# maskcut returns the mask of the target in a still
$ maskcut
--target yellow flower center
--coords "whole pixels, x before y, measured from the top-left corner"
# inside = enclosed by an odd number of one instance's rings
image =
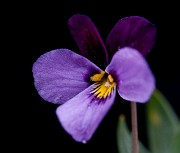
[[[107,98],[113,91],[116,85],[116,83],[115,83],[113,78],[110,74],[106,74],[103,70],[102,72],[98,74],[94,74],[94,75],[90,77],[91,81],[95,82],[94,84],[95,86],[93,91],[92,92],[96,97],[101,99],[102,98]]]

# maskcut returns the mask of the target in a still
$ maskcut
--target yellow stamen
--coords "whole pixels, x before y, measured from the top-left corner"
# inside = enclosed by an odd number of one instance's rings
[[[101,80],[103,77],[105,73],[104,71],[100,71],[102,72],[100,74],[96,74],[90,77],[91,81],[98,82],[96,81],[101,81]]]
[[[95,86],[94,90],[92,92],[96,97],[102,99],[100,98],[105,98],[109,96],[111,96],[109,95],[113,92],[115,85],[116,87],[116,83],[115,83],[113,78],[110,74],[106,76],[104,71],[103,70],[100,74],[96,74],[91,77],[91,80],[95,82],[94,86],[95,84]]]
[[[108,75],[108,81],[111,83],[115,82],[114,81],[113,77],[110,75]]]

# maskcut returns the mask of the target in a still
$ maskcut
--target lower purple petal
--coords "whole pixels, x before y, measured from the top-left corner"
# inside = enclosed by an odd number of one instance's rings
[[[49,102],[51,102],[57,104],[61,104],[67,101],[85,89],[90,85],[90,76],[94,73],[102,71],[95,65],[87,59],[86,58],[75,53],[67,49],[57,49],[44,54],[34,63],[33,68],[33,74],[36,88],[41,97]]]
[[[107,72],[113,76],[116,80],[117,85],[120,96],[126,100],[144,103],[144,102],[148,101],[154,90],[155,86],[155,79],[147,63],[141,54],[136,50],[132,48],[127,47],[120,49],[113,57],[111,62],[108,66],[106,70],[106,72]]]
[[[101,100],[95,97],[91,92],[94,88],[93,89],[93,85],[92,85],[85,90],[64,104],[58,107],[56,111],[57,116],[60,122],[64,128],[76,141],[85,143],[90,139],[100,123],[112,105],[114,101],[116,91],[114,89],[110,96],[105,99]]]

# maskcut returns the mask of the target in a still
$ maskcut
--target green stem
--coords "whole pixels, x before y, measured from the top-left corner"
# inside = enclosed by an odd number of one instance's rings
[[[131,113],[132,127],[132,153],[138,153],[139,152],[138,141],[138,133],[137,118],[137,113],[136,102],[131,102]]]

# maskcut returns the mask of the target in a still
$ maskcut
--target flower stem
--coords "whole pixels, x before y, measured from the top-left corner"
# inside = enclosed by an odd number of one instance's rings
[[[136,102],[131,102],[131,114],[132,128],[132,153],[138,153],[139,152],[138,141],[138,133],[137,118],[137,113]]]

